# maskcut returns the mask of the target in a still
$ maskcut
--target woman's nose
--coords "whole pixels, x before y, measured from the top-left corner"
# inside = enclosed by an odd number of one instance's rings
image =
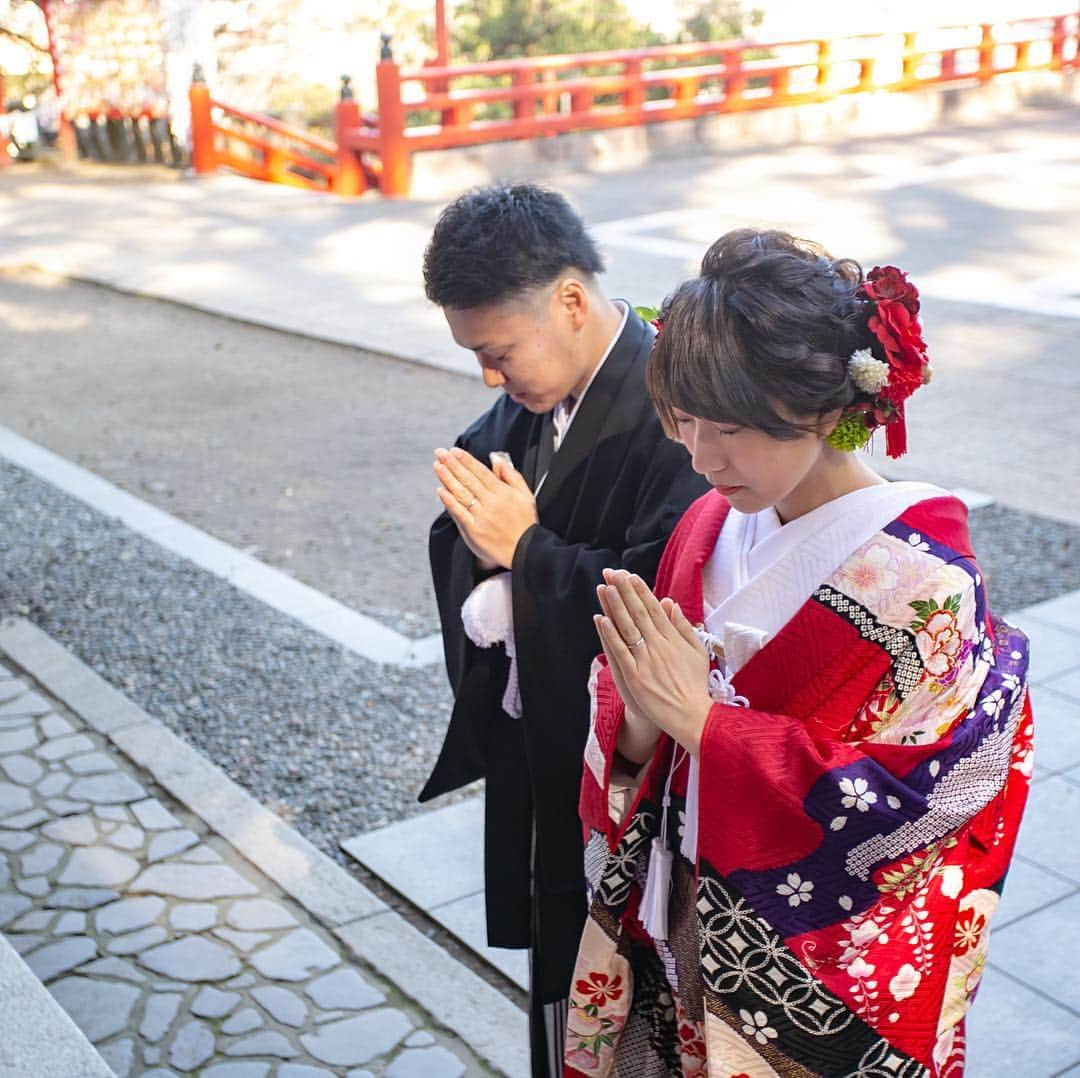
[[[692,468],[699,474],[704,475],[723,471],[727,464],[724,455],[718,448],[714,439],[702,437],[700,431],[694,430],[692,437],[692,444],[688,445],[691,455]]]

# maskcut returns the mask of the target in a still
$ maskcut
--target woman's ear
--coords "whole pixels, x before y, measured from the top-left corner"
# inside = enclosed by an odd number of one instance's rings
[[[836,428],[843,416],[843,409],[836,409],[824,414],[820,417],[816,426],[816,434],[823,440],[828,438]]]

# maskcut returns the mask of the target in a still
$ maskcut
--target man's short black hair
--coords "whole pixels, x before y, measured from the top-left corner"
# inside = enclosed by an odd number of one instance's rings
[[[425,253],[423,270],[427,297],[439,306],[468,309],[500,303],[551,282],[571,268],[591,276],[603,271],[603,262],[582,221],[562,195],[534,184],[498,184],[470,190],[448,205],[440,215]]]

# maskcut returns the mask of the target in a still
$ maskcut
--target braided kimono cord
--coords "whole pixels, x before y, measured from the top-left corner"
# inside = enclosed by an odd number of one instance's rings
[[[646,882],[639,908],[639,921],[653,939],[666,941],[668,937],[668,903],[670,892],[673,858],[668,841],[668,825],[673,777],[689,754],[683,746],[675,746],[663,793],[660,832],[651,842]],[[691,864],[696,863],[697,849],[699,761],[690,756],[685,812],[685,820],[680,852]],[[734,706],[749,707],[749,699],[739,694],[721,669],[713,667],[708,675],[708,693],[714,701]],[[703,629],[697,629],[698,633],[710,654],[715,654],[713,649],[718,639]]]

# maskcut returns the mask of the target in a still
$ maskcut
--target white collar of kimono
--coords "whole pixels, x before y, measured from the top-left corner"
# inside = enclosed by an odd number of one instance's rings
[[[554,448],[558,451],[577,414],[580,407],[603,365],[609,357],[626,326],[630,308],[628,303],[616,300],[623,310],[622,318],[614,335],[592,373],[582,393],[572,404],[567,403],[572,399],[568,397],[555,406],[552,418],[554,430]]]
[[[756,629],[757,645],[748,648],[749,640],[737,641],[730,655],[725,645],[729,677],[788,622],[824,580],[828,579],[852,553],[903,512],[925,499],[948,496],[946,491],[931,484],[916,482],[892,482],[863,488],[838,497],[782,526],[772,508],[748,516],[731,508],[703,576],[703,593],[709,601],[705,628],[717,638],[740,637],[739,629]]]

